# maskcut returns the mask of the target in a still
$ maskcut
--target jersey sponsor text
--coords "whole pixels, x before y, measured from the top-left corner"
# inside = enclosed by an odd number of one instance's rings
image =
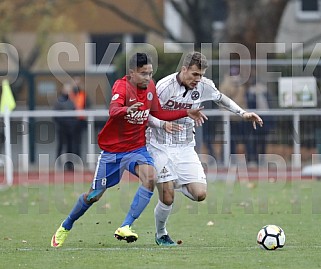
[[[171,100],[169,100],[164,104],[164,108],[177,109],[190,109],[192,108],[192,104],[188,103],[182,103]]]

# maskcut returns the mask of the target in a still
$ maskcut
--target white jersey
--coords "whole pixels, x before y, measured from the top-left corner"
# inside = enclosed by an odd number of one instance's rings
[[[178,73],[174,73],[162,79],[156,84],[157,92],[162,108],[170,110],[187,109],[192,109],[199,108],[204,101],[211,100],[215,102],[219,102],[222,96],[212,80],[202,77],[201,80],[194,89],[186,89],[185,86],[180,83],[178,77]],[[177,123],[182,125],[184,129],[182,131],[172,134],[168,133],[162,128],[148,128],[147,137],[150,144],[161,144],[175,146],[184,144],[190,146],[195,146],[194,131],[194,120],[189,117],[185,117],[174,121]],[[150,122],[154,122],[150,125],[152,126],[160,127],[156,122],[160,120],[154,118],[150,118]]]

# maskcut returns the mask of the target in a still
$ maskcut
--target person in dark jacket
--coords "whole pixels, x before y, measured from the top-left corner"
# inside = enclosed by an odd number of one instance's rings
[[[77,135],[75,131],[77,123],[77,118],[72,116],[66,117],[55,117],[54,119],[56,123],[57,131],[58,135],[57,154],[57,159],[64,153],[75,153],[75,138]],[[72,85],[67,83],[63,85],[60,95],[58,97],[56,102],[54,106],[54,110],[64,111],[71,110],[75,110],[75,106],[69,96],[72,90]],[[66,170],[73,170],[73,166],[70,162],[66,162]]]

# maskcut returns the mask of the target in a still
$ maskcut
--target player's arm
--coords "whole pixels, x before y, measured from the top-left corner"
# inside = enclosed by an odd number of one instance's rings
[[[110,117],[121,117],[127,114],[127,109],[129,108],[125,106],[120,103],[116,102],[112,102],[110,105],[109,109],[109,113]]]
[[[227,96],[221,93],[220,99],[217,101],[216,102],[219,106],[224,108],[232,112],[233,113],[242,117],[243,114],[247,112],[243,109],[231,99]]]
[[[167,121],[161,120],[151,115],[149,115],[148,122],[148,126],[152,128],[164,129],[166,132],[171,133],[177,132],[183,130],[183,126],[175,122],[171,121]],[[161,106],[169,100],[170,95],[170,91],[164,91],[160,85],[156,85],[156,91],[158,95],[158,99]]]
[[[216,103],[220,106],[232,112],[237,115],[238,115],[247,120],[252,121],[253,125],[253,128],[256,129],[256,123],[260,125],[261,128],[263,125],[263,121],[256,113],[252,112],[248,112],[243,109],[231,99],[225,95],[221,93],[221,97]]]
[[[128,107],[129,106],[125,106],[120,103],[116,102],[114,102],[110,104],[109,112],[111,117],[121,117],[133,112],[137,111],[139,107],[143,105],[143,103],[139,102],[135,103],[132,105]]]
[[[125,107],[126,97],[126,85],[123,81],[117,80],[113,86],[112,91],[112,96],[109,108],[109,113],[110,117],[121,117],[126,115],[128,107],[126,105]]]
[[[152,128],[156,128],[163,129],[167,132],[170,133],[178,132],[183,130],[183,126],[175,122],[171,121],[164,121],[152,116],[153,115],[149,115],[148,122],[148,126]]]
[[[130,113],[137,111],[139,107],[143,105],[143,103],[139,102],[137,102],[130,106],[126,106],[126,85],[127,84],[122,81],[118,80],[119,81],[116,81],[112,89],[112,98],[110,104],[109,111],[110,117],[122,117]]]
[[[151,115],[149,115],[148,120],[148,126],[152,128],[162,128],[163,124],[164,126],[165,121],[161,120],[160,120],[157,118]]]
[[[161,120],[172,121],[177,119],[186,117],[187,116],[191,118],[195,121],[196,126],[201,126],[207,118],[201,111],[204,108],[192,109],[171,110],[163,110],[159,102],[159,99],[156,97],[157,98],[153,98],[153,101],[150,113],[155,117]]]

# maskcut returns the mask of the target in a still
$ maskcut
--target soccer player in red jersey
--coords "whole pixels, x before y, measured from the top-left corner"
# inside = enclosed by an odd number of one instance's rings
[[[153,161],[146,149],[146,144],[145,131],[149,114],[162,120],[166,120],[170,121],[188,116],[195,120],[196,125],[202,125],[206,116],[199,109],[185,109],[173,111],[163,110],[160,105],[156,92],[155,84],[152,80],[153,69],[151,58],[146,53],[136,53],[131,58],[129,62],[129,74],[121,79],[117,80],[114,85],[112,91],[112,98],[109,109],[110,117],[101,131],[98,136],[98,143],[102,151],[99,157],[93,181],[91,187],[87,193],[81,194],[74,207],[68,216],[62,223],[53,236],[51,242],[51,247],[61,247],[69,233],[75,221],[85,213],[94,202],[98,201],[106,189],[116,185],[120,180],[125,170],[139,177],[142,183],[138,189],[135,195],[129,211],[123,223],[115,232],[115,237],[120,240],[125,240],[129,243],[137,240],[138,235],[131,230],[131,225],[140,215],[148,204],[152,196],[156,181],[156,172]]]

